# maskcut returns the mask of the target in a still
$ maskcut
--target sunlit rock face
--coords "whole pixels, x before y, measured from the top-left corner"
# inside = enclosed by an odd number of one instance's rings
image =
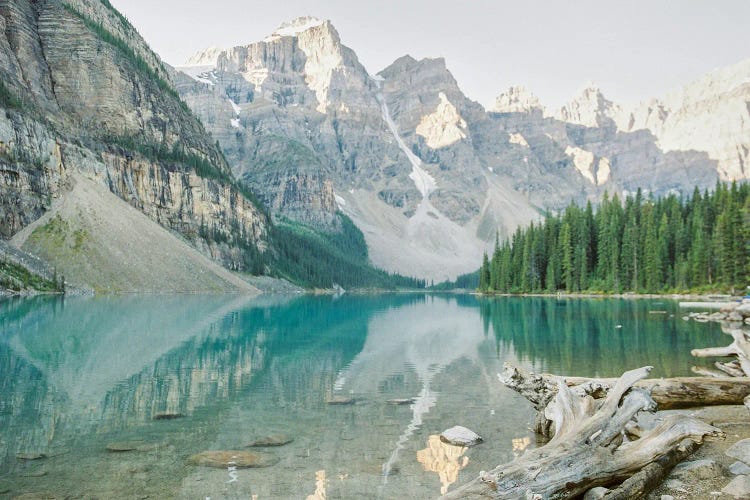
[[[685,151],[690,150],[705,151],[711,159],[716,161],[720,178],[727,180],[750,179],[750,168],[748,162],[750,151],[750,59],[737,64],[714,71],[677,90],[666,95],[662,98],[638,105],[629,113],[629,121],[623,129],[628,131],[649,130],[658,138],[660,147],[665,151]]]
[[[435,111],[431,114],[423,116],[419,124],[416,128],[416,134],[422,136],[430,148],[435,149],[449,146],[466,138],[465,132],[467,125],[465,121],[458,113],[457,109],[448,100],[444,93],[440,92],[438,95],[440,101]]]
[[[605,127],[620,117],[622,110],[612,102],[605,98],[601,90],[592,84],[588,84],[575,98],[561,108],[554,116],[558,120],[588,127]]]
[[[543,107],[538,97],[523,86],[511,86],[508,90],[497,97],[495,104],[490,111],[498,113],[525,113],[537,111],[542,113]]]

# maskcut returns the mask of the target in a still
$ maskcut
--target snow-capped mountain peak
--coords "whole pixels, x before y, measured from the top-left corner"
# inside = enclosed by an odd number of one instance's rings
[[[315,27],[319,26],[325,23],[327,21],[311,16],[303,16],[288,22],[283,23],[270,35],[264,41],[270,41],[282,37],[293,37],[298,35],[303,32]]]

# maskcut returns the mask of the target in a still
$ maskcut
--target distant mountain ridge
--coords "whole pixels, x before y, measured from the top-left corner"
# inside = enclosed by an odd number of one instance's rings
[[[220,144],[236,176],[254,190],[274,214],[318,227],[335,228],[335,211],[347,213],[365,235],[373,263],[386,269],[438,281],[472,271],[478,256],[493,243],[496,235],[507,236],[518,226],[540,218],[546,210],[559,210],[571,202],[597,201],[605,191],[621,193],[639,189],[656,194],[712,187],[718,179],[746,179],[750,174],[745,168],[748,89],[743,83],[718,85],[723,76],[709,76],[674,96],[629,111],[608,100],[600,90],[590,86],[559,111],[550,113],[532,93],[520,86],[500,95],[490,111],[465,96],[441,58],[420,60],[405,55],[376,75],[369,75],[352,49],[345,46],[330,21],[306,17],[286,23],[264,40],[220,51],[215,65],[205,66],[207,50],[175,79],[181,95]],[[732,133],[701,133],[725,118]],[[748,73],[742,63],[729,72],[736,81]],[[721,109],[727,103],[720,116],[711,115],[711,109]]]

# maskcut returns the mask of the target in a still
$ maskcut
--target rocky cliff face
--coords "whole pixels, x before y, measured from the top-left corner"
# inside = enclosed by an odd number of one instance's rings
[[[237,190],[225,159],[201,124],[179,98],[170,80],[169,71],[124,18],[103,0],[0,0],[0,76],[3,83],[0,120],[0,232],[6,239],[42,215],[56,198],[65,196],[73,173],[94,179],[168,229],[180,232],[206,253],[230,267],[243,268],[242,247],[265,247],[266,222],[262,213]]]
[[[396,206],[404,206],[417,196],[412,185],[393,173],[409,173],[409,165],[396,146],[388,142],[389,134],[381,116],[380,106],[376,99],[377,84],[360,64],[353,51],[341,44],[338,33],[329,22],[308,18],[302,18],[284,25],[262,41],[229,49],[218,56],[216,65],[206,70],[203,59],[197,60],[201,65],[182,68],[192,79],[183,78],[177,82],[180,93],[220,143],[237,177],[258,190],[260,198],[279,213],[324,227],[335,224],[336,205],[333,194],[333,187],[343,192],[363,186],[377,192],[379,197]]]
[[[179,92],[220,143],[237,177],[255,190],[272,212],[321,227],[330,227],[337,209],[349,214],[365,235],[373,263],[390,270],[436,280],[472,270],[497,233],[502,237],[548,210],[559,210],[572,201],[595,201],[606,191],[622,194],[640,188],[655,194],[713,186],[719,173],[743,171],[747,148],[706,145],[723,141],[744,144],[747,105],[741,105],[745,86],[719,84],[723,76],[713,76],[700,92],[692,90],[642,109],[628,110],[608,100],[600,90],[590,85],[557,112],[549,112],[532,93],[520,86],[501,94],[490,112],[464,95],[442,59],[417,60],[406,55],[376,75],[369,75],[329,22],[311,18],[302,18],[286,24],[262,41],[221,51],[209,50],[197,55],[176,79]],[[724,102],[733,119],[730,134],[710,133],[704,143],[695,139],[695,127],[682,125],[680,116],[700,116]]]
[[[642,104],[627,112],[620,125],[622,130],[631,131],[646,130],[657,136],[661,150],[668,152],[674,152],[694,150],[707,153],[709,158],[716,162],[720,177],[725,180],[735,180],[750,179],[750,166],[748,162],[750,151],[750,59],[713,72],[661,98]]]

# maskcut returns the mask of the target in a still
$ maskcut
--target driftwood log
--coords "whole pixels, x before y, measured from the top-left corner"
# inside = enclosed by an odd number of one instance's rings
[[[722,330],[733,338],[733,342],[729,345],[725,347],[694,349],[691,352],[693,356],[702,358],[711,357],[734,357],[737,359],[727,362],[716,362],[715,365],[718,370],[731,377],[750,377],[750,342],[745,331],[740,327],[733,327],[727,324],[722,326]]]
[[[741,405],[750,395],[750,377],[732,378],[724,376],[720,378],[714,377],[680,377],[676,378],[639,380],[634,387],[646,389],[661,410],[720,405]],[[502,383],[520,394],[530,401],[538,412],[533,430],[542,436],[549,437],[551,421],[545,417],[545,409],[557,392],[559,383],[563,382],[576,394],[580,396],[588,395],[598,399],[604,396],[611,387],[615,385],[617,379],[607,378],[599,379],[580,377],[565,377],[548,374],[535,374],[506,363],[504,373],[498,376]]]
[[[656,405],[647,388],[633,387],[648,375],[652,367],[645,367],[624,373],[611,387],[596,381],[571,388],[562,379],[556,380],[556,390],[552,391],[543,377],[534,378],[538,390],[527,390],[523,393],[537,408],[542,407],[547,419],[553,423],[554,435],[546,445],[530,450],[514,461],[500,466],[448,494],[443,498],[550,499],[571,498],[582,494],[592,488],[617,484],[645,470],[651,464],[662,462],[661,468],[668,467],[671,460],[682,457],[680,450],[688,451],[689,443],[701,443],[704,438],[724,436],[719,430],[699,420],[680,415],[671,416],[650,431],[640,433],[642,437],[631,441],[626,435],[626,429],[640,411],[655,411]],[[653,473],[646,473],[626,491],[635,491],[654,481]],[[605,393],[606,397],[596,401],[594,395]]]

